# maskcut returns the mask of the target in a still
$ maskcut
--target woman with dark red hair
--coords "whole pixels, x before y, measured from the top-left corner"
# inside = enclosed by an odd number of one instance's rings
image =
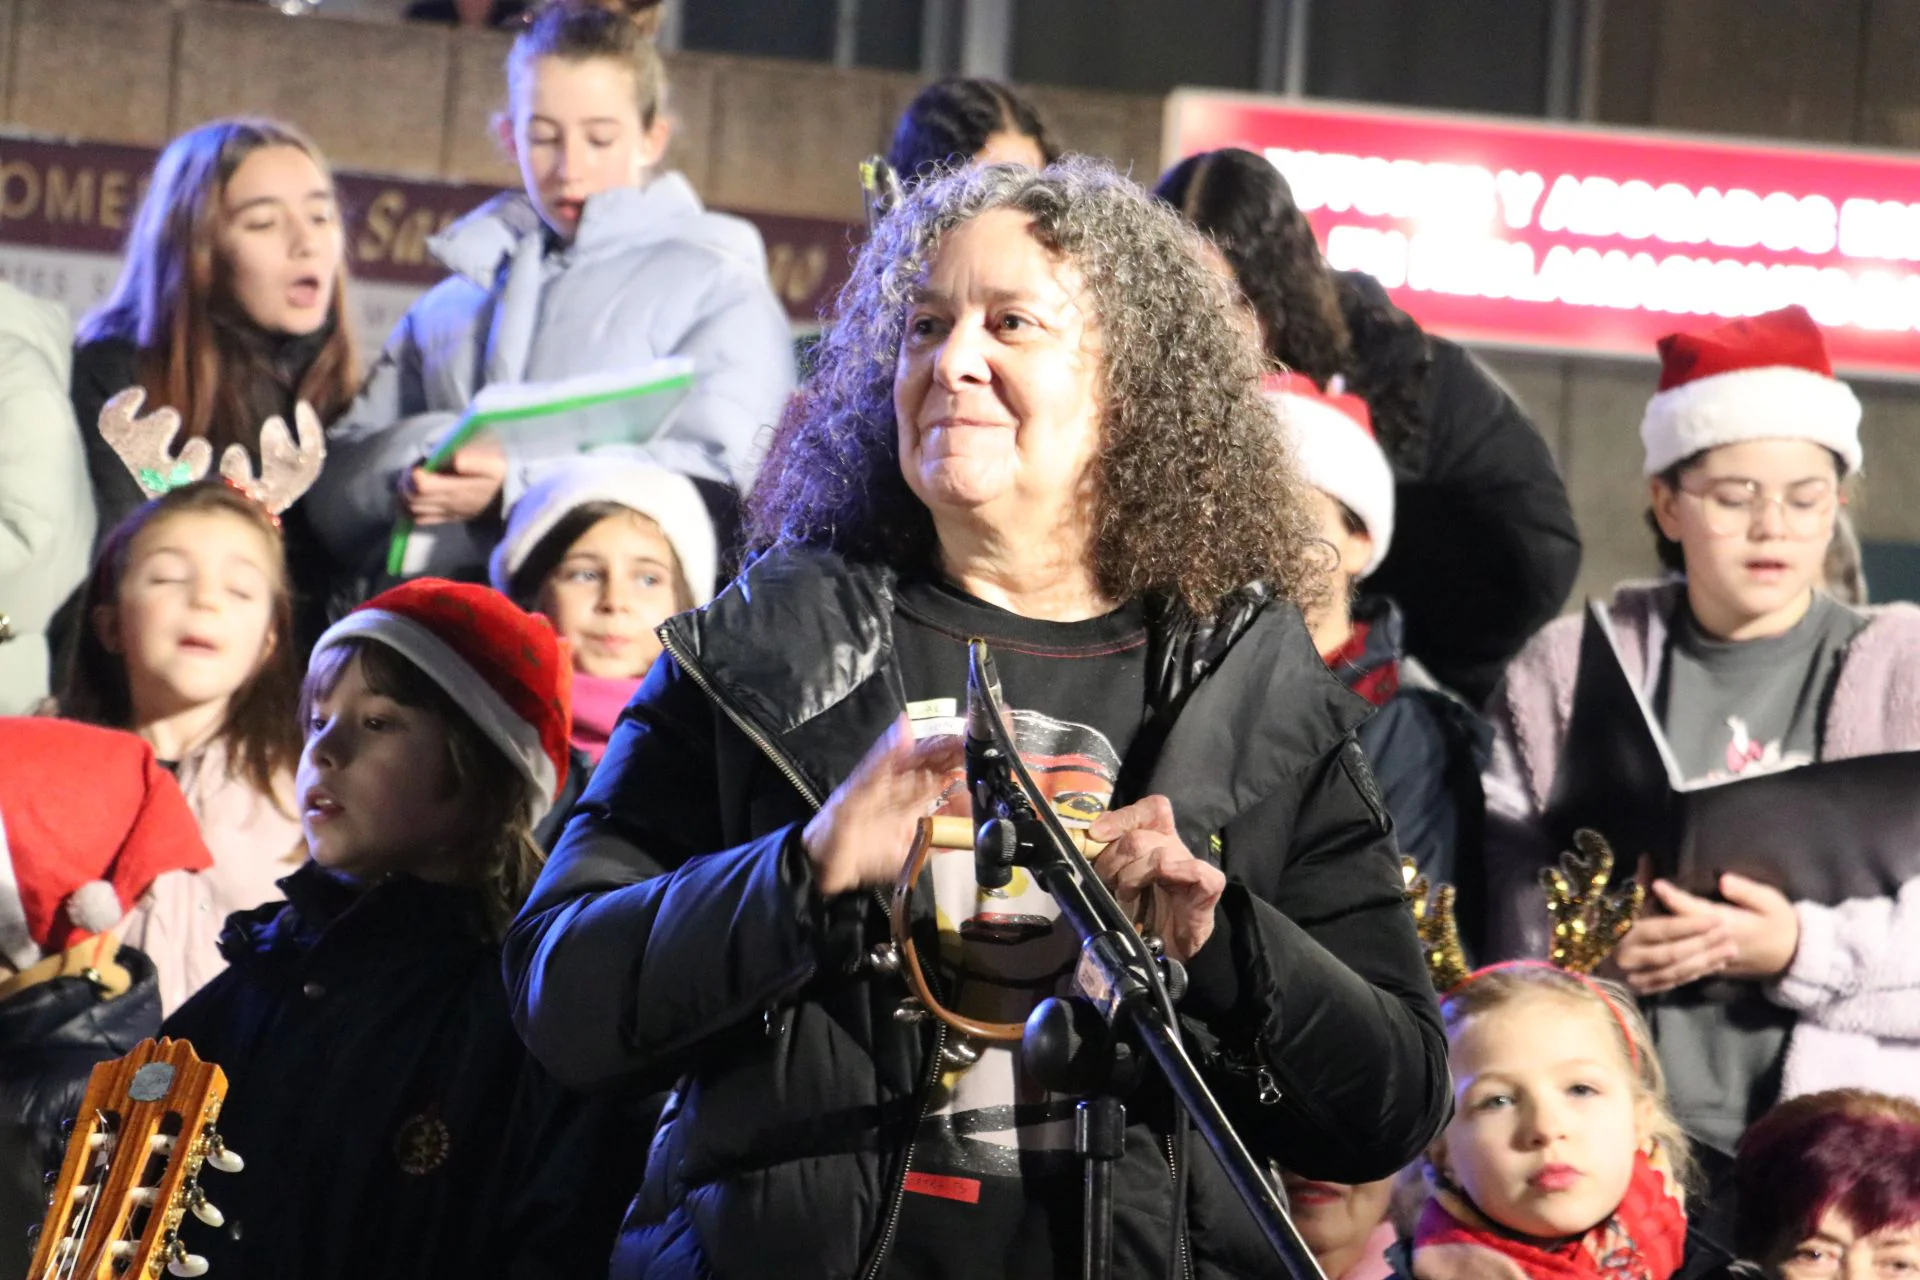
[[[1761,1262],[1769,1275],[1785,1280],[1824,1280],[1828,1277],[1877,1277],[1920,1273],[1920,1105],[1911,1100],[1847,1088],[1803,1096],[1777,1106],[1748,1130],[1740,1143],[1737,1168],[1736,1242],[1741,1256]]]

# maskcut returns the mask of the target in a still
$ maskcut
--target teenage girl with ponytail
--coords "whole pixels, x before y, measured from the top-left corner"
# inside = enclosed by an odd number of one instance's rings
[[[352,413],[328,435],[331,464],[316,493],[316,522],[338,561],[377,575],[397,516],[432,532],[432,555],[414,569],[481,582],[506,511],[542,472],[511,439],[484,439],[459,450],[446,473],[427,472],[422,459],[483,386],[634,370],[662,356],[691,357],[697,384],[662,436],[643,447],[650,459],[714,486],[745,486],[756,436],[773,424],[795,380],[789,327],[767,276],[763,244],[750,223],[706,211],[683,175],[659,168],[668,140],[664,67],[652,37],[660,19],[658,1],[553,0],[538,11],[507,57],[508,109],[498,122],[501,142],[519,165],[525,190],[496,197],[434,239],[430,247],[452,274],[411,308],[389,341]]]

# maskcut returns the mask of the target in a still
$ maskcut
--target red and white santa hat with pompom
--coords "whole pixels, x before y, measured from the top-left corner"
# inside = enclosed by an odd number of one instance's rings
[[[1645,449],[1644,474],[1651,477],[1705,450],[1732,443],[1763,439],[1800,439],[1827,447],[1840,458],[1845,475],[1858,471],[1864,459],[1860,436],[1861,405],[1849,386],[1835,378],[1821,330],[1802,307],[1795,305],[1765,314],[1735,320],[1702,333],[1673,333],[1659,340],[1662,379],[1643,416],[1641,433]]]
[[[1375,436],[1367,403],[1360,397],[1343,391],[1337,378],[1327,391],[1300,374],[1277,374],[1263,378],[1263,389],[1293,450],[1304,481],[1345,505],[1364,525],[1372,541],[1372,554],[1360,577],[1371,575],[1386,558],[1393,536],[1395,509],[1394,480],[1391,467]]]
[[[196,821],[176,783],[144,741],[128,733],[52,718],[0,717],[0,955],[17,970],[115,926],[161,873],[176,870],[201,871],[213,865]]]

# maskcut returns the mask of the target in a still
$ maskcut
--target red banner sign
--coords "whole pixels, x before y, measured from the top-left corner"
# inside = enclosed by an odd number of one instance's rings
[[[1432,330],[1467,342],[1650,357],[1659,335],[1800,302],[1825,326],[1835,364],[1860,373],[1920,376],[1920,156],[1738,144],[1667,135],[1423,114],[1317,107],[1244,96],[1180,91],[1168,101],[1165,141],[1168,163],[1195,152],[1233,146],[1264,154],[1284,174],[1334,267],[1367,271],[1387,286],[1396,302]]]

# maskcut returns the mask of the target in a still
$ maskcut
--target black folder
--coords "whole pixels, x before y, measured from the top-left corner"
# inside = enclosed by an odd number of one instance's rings
[[[1649,855],[1656,872],[1692,892],[1714,897],[1718,876],[1729,871],[1772,885],[1791,899],[1831,905],[1853,898],[1891,896],[1908,880],[1920,875],[1920,752],[1901,752],[1814,763],[1719,781],[1688,783],[1682,776],[1650,705],[1628,677],[1603,604],[1590,603],[1582,638],[1573,709],[1545,819],[1549,834],[1569,849],[1573,830],[1588,826],[1602,833],[1616,849],[1618,874],[1629,876],[1642,854]]]

